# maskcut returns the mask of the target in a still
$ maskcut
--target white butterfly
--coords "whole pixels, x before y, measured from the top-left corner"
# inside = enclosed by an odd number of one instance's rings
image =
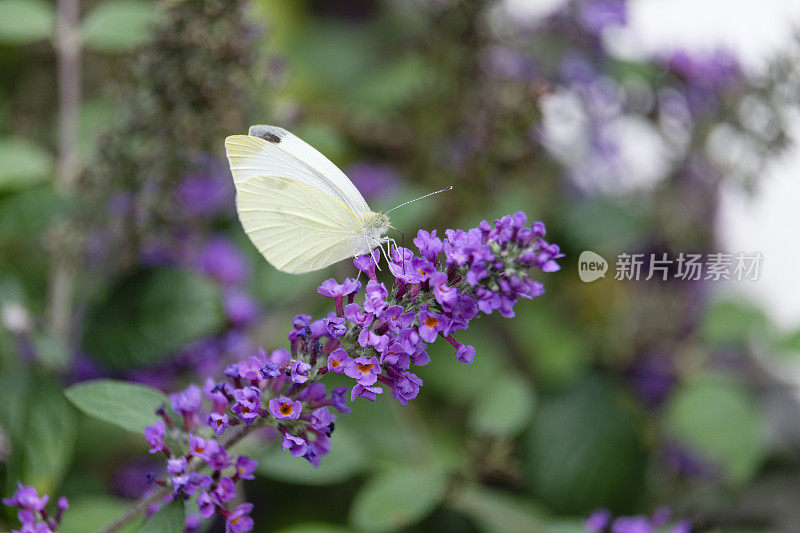
[[[389,218],[386,214],[373,212],[357,189],[342,171],[315,149],[288,131],[275,126],[258,125],[249,127],[248,135],[237,135],[226,137],[226,151],[235,184],[238,215],[246,233],[264,257],[279,270],[291,273],[301,273],[320,269],[344,259],[365,254],[391,240],[384,236],[389,229]]]

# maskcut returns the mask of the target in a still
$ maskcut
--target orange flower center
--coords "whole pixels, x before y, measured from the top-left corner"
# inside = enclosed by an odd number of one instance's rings
[[[361,373],[365,374],[369,373],[373,365],[373,364],[369,363],[371,364],[359,364],[357,365],[358,369]]]
[[[293,406],[289,404],[282,404],[279,409],[280,413],[284,415],[288,415],[292,414],[293,408]]]
[[[430,328],[432,328],[438,324],[439,320],[438,318],[428,316],[425,320],[425,325]]]
[[[341,366],[341,363],[337,360],[332,360],[331,362],[331,366],[333,367],[337,367]]]

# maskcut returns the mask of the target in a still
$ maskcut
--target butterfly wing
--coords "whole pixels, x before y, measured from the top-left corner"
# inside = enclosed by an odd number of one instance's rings
[[[237,208],[240,220],[246,233],[263,256],[278,269],[290,273],[301,273],[316,270],[352,256],[364,245],[360,222],[353,211],[339,199],[317,187],[304,182],[280,177],[259,176],[251,178],[237,186]]]
[[[231,136],[226,139],[226,152],[237,188],[254,177],[267,176],[283,177],[313,186],[337,198],[347,206],[361,219],[363,213],[371,212],[368,205],[358,190],[340,169],[314,148],[286,130],[273,126],[251,126],[249,135],[239,135]]]

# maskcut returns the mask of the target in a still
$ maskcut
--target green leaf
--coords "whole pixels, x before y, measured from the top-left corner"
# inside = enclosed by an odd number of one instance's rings
[[[541,530],[543,517],[547,514],[544,510],[534,504],[528,499],[518,498],[502,492],[477,485],[467,485],[459,488],[452,493],[448,499],[448,503],[451,507],[472,519],[478,524],[482,525],[484,530],[500,533],[524,533]]]
[[[533,423],[528,444],[529,481],[534,493],[552,510],[559,513],[586,513],[597,507],[620,509],[634,505],[637,497],[643,493],[645,455],[640,435],[639,418],[633,410],[633,404],[624,403],[622,396],[605,381],[595,377],[579,381],[569,390],[550,397],[541,398]]]
[[[88,531],[97,531],[112,523],[115,519],[124,513],[127,508],[131,505],[130,501],[101,496],[85,496],[74,499],[70,497],[70,507],[64,516],[58,528],[58,533],[84,533]],[[138,521],[135,521],[120,529],[120,533],[129,533],[137,529]]]
[[[305,140],[317,149],[332,161],[340,163],[342,160],[347,148],[347,144],[345,139],[341,133],[329,125],[322,122],[313,122],[309,121],[298,126],[296,135]]]
[[[742,484],[752,477],[766,455],[762,420],[753,396],[739,384],[712,378],[700,378],[683,385],[672,395],[665,411],[665,423],[668,434],[679,442],[689,446],[703,457],[721,466],[728,481],[736,485]]]
[[[54,218],[67,210],[68,204],[63,197],[59,197],[50,187],[36,187],[30,189],[0,197],[0,245],[22,244],[34,249],[37,256],[41,256],[40,232],[44,230]]]
[[[475,401],[472,407],[468,421],[471,428],[478,433],[485,433],[509,437],[514,436],[527,426],[533,413],[535,401],[535,396],[530,386],[526,381],[515,375],[507,375],[495,381],[491,390],[484,391]]]
[[[79,383],[70,387],[65,390],[66,397],[76,406],[87,415],[100,419],[136,433],[142,433],[146,427],[154,423],[158,417],[153,413],[160,406],[169,402],[167,396],[153,388],[139,384],[107,379],[102,379]]]
[[[404,439],[404,424],[393,410],[404,408],[388,396],[373,402],[359,398],[349,404],[353,410],[336,425],[336,432],[332,437],[333,441],[338,437],[338,433],[342,428],[348,433],[353,434],[359,445],[363,445],[362,452],[365,461],[372,461],[384,459],[396,461],[399,457],[408,452]],[[346,386],[352,386],[347,381],[348,377],[342,374],[329,377],[331,388]]]
[[[33,312],[44,305],[44,298],[47,292],[46,283],[50,262],[45,247],[45,239],[43,233],[56,218],[68,211],[70,203],[65,197],[58,195],[50,186],[39,186],[26,189],[16,193],[0,194],[0,249],[4,249],[0,266],[5,274],[15,276],[26,288],[29,297],[24,304]]]
[[[543,525],[540,533],[586,533],[586,528],[583,523],[583,520],[575,519],[555,519],[557,520],[550,521]]]
[[[535,305],[520,305],[516,319],[520,324],[524,323],[524,327],[513,327],[512,332],[521,352],[531,364],[535,374],[542,385],[551,387],[564,385],[579,378],[586,370],[590,363],[590,349],[585,338],[575,334],[575,328],[552,312],[548,312],[544,307]]]
[[[364,471],[368,463],[366,452],[353,435],[338,424],[335,434],[332,438],[335,443],[330,452],[323,457],[320,467],[315,468],[307,461],[301,458],[292,457],[287,451],[282,450],[277,446],[271,447],[268,451],[259,453],[250,452],[247,454],[257,457],[258,461],[257,473],[268,478],[289,483],[309,485],[328,485],[342,482]]]
[[[108,300],[92,309],[84,334],[83,346],[93,357],[114,368],[128,368],[156,364],[179,348],[190,342],[218,332],[224,324],[219,287],[209,280],[192,273],[175,269],[158,269],[143,272],[121,281],[112,291]]]
[[[387,113],[397,109],[415,99],[429,83],[432,77],[428,65],[424,63],[420,56],[412,55],[407,55],[389,63],[376,70],[374,74],[363,80],[354,97],[359,103],[377,112]]]
[[[25,44],[52,36],[55,25],[55,17],[53,5],[43,0],[0,0],[0,42],[15,44]]]
[[[94,156],[99,145],[98,140],[101,134],[109,129],[109,125],[115,123],[115,108],[113,103],[109,99],[97,98],[83,101],[80,109],[79,126],[79,151],[83,162],[91,161]]]
[[[489,385],[505,373],[505,348],[499,340],[496,331],[492,326],[498,320],[496,316],[487,318],[471,323],[469,329],[458,333],[456,337],[459,342],[473,345],[477,350],[473,363],[469,364],[460,363],[455,357],[455,350],[448,342],[437,342],[430,345],[428,351],[432,361],[423,374],[425,390],[434,390],[452,402],[457,402],[467,406],[472,404],[476,396],[484,393]]]
[[[33,377],[26,369],[19,368],[0,374],[0,426],[13,439],[23,440],[26,423],[28,405],[27,400]]]
[[[11,440],[12,458],[8,467],[8,481],[20,479],[23,483],[33,485],[42,492],[50,493],[56,489],[65,474],[72,456],[76,434],[75,429],[76,420],[74,411],[65,399],[59,387],[51,378],[18,370],[11,374],[3,375],[0,379],[0,401],[3,405],[0,415],[0,421]]]
[[[297,299],[297,295],[302,293],[308,286],[318,286],[324,279],[327,274],[329,278],[329,272],[325,271],[314,272],[295,275],[282,272],[271,266],[258,252],[255,247],[249,246],[245,249],[254,259],[254,271],[253,289],[257,297],[268,304],[281,304]]]
[[[45,367],[54,371],[59,372],[66,370],[70,362],[71,358],[69,350],[63,341],[48,333],[44,332],[36,332],[33,337],[33,345],[37,360]]]
[[[378,49],[374,46],[376,34],[374,25],[367,24],[353,25],[339,24],[329,21],[325,23],[304,24],[293,37],[286,50],[290,55],[289,61],[292,66],[292,88],[294,92],[310,98],[319,92],[324,85],[328,100],[339,97],[346,101],[352,98],[352,91],[359,87],[358,79],[363,79],[365,72],[373,72],[375,68],[381,65],[381,59]]]
[[[640,205],[636,205],[625,201],[605,198],[594,198],[594,199],[570,203],[568,209],[561,209],[565,219],[563,227],[566,239],[572,245],[571,249],[592,250],[609,258],[622,250],[635,249],[646,237],[646,216]]]
[[[107,0],[98,5],[85,16],[81,28],[84,44],[88,47],[97,51],[113,53],[124,52],[136,47],[148,41],[164,18],[162,13],[153,2],[142,0]]]
[[[772,348],[775,353],[780,356],[793,357],[800,355],[800,329],[799,329],[783,334],[776,338],[773,344]]]
[[[714,303],[705,316],[700,333],[704,341],[714,345],[747,345],[752,338],[764,339],[768,331],[768,320],[760,309],[742,302],[726,301],[720,301]]]
[[[351,530],[340,525],[317,522],[307,522],[293,525],[281,529],[276,533],[349,533]]]
[[[23,188],[40,183],[47,180],[52,176],[54,165],[54,158],[50,152],[29,140],[21,137],[0,137],[0,193]],[[2,13],[0,13],[0,20],[2,20]]]
[[[182,533],[185,528],[185,506],[182,500],[176,499],[145,520],[139,530],[139,533]]]
[[[440,504],[445,492],[445,477],[436,467],[419,465],[393,468],[376,475],[365,483],[355,496],[350,511],[350,522],[357,530],[377,533],[393,531],[416,524],[427,516]]]

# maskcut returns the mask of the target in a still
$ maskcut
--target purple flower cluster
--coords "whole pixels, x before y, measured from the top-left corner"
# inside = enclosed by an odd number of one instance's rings
[[[19,508],[17,515],[23,528],[16,530],[12,530],[12,533],[49,533],[55,531],[61,521],[64,511],[69,508],[68,500],[64,497],[59,498],[57,504],[57,513],[55,518],[51,517],[45,508],[49,500],[49,495],[39,496],[35,488],[31,486],[25,486],[18,482],[18,488],[10,498],[3,498],[2,501],[5,505]]]
[[[597,510],[585,520],[584,526],[587,531],[594,533],[653,533],[660,531],[671,533],[691,533],[691,523],[687,520],[679,520],[670,526],[671,510],[666,507],[659,507],[651,517],[643,515],[623,516],[612,519],[611,513],[605,509]]]
[[[377,252],[356,258],[354,265],[368,277],[361,305],[353,300],[362,287],[360,282],[348,278],[341,284],[330,278],[317,289],[320,294],[333,298],[336,309],[315,328],[309,328],[313,342],[319,342],[314,333],[315,329],[328,339],[324,344],[335,348],[328,353],[326,371],[344,374],[356,381],[350,392],[351,401],[360,396],[373,401],[383,390],[382,385],[389,386],[393,397],[404,405],[418,394],[423,379],[409,371],[412,365],[422,366],[428,363],[427,345],[441,336],[454,347],[457,359],[463,363],[471,363],[475,355],[475,349],[456,340],[453,333],[467,328],[470,321],[481,313],[488,314],[496,310],[505,317],[514,317],[513,308],[519,298],[531,298],[543,294],[543,285],[527,276],[533,268],[552,273],[560,268],[555,260],[563,256],[557,246],[544,242],[545,227],[540,221],[527,228],[525,213],[519,212],[467,231],[447,230],[443,240],[434,232],[420,231],[413,241],[419,253],[399,247],[392,251],[389,269],[394,278],[391,289],[378,280],[376,273]]]
[[[195,385],[191,385],[185,390],[170,396],[171,408],[182,418],[182,426],[178,428],[162,407],[157,413],[163,418],[145,429],[145,438],[150,446],[150,453],[163,453],[167,458],[166,470],[169,480],[160,480],[151,474],[149,480],[157,484],[171,487],[171,492],[164,504],[176,498],[185,499],[195,495],[200,517],[208,518],[218,513],[225,517],[227,531],[237,532],[252,530],[253,520],[248,516],[252,508],[252,504],[242,504],[232,510],[225,505],[236,496],[236,483],[241,479],[252,479],[258,462],[245,456],[236,456],[229,454],[223,445],[213,438],[212,434],[221,434],[229,426],[227,412],[232,400],[227,396],[235,394],[238,399],[231,409],[246,420],[250,410],[258,410],[242,391],[247,389],[232,389],[228,387],[218,387],[209,379],[202,390]],[[204,398],[208,400],[210,412],[203,411]],[[200,468],[208,468],[209,474],[199,472]],[[188,517],[187,524],[200,519]],[[199,436],[205,430],[207,438]],[[180,437],[188,434],[188,440]]]
[[[263,350],[225,369],[226,381],[207,379],[202,389],[195,385],[170,396],[171,409],[181,417],[181,425],[172,421],[162,407],[157,413],[163,418],[144,431],[151,453],[165,453],[170,480],[153,481],[172,488],[171,498],[185,498],[196,494],[200,517],[208,518],[218,513],[226,517],[229,531],[247,531],[253,526],[246,503],[231,512],[225,505],[236,494],[235,483],[240,479],[251,479],[257,462],[244,456],[232,457],[225,448],[226,431],[235,426],[243,432],[251,427],[270,427],[282,437],[282,449],[317,466],[328,451],[336,417],[328,407],[345,414],[351,410],[345,403],[363,397],[373,401],[388,386],[394,398],[404,405],[418,394],[423,380],[410,371],[412,365],[421,366],[430,362],[426,346],[441,337],[453,346],[456,358],[465,364],[473,361],[475,349],[454,339],[455,332],[466,329],[473,318],[497,310],[503,317],[512,317],[518,299],[543,295],[542,284],[528,277],[533,270],[552,272],[559,269],[556,260],[562,257],[558,246],[544,242],[545,227],[540,221],[526,227],[526,215],[520,212],[467,231],[447,230],[443,239],[421,229],[414,241],[419,253],[401,247],[392,251],[388,269],[394,280],[388,287],[376,277],[377,251],[354,259],[354,265],[367,276],[366,283],[347,277],[341,284],[332,278],[319,285],[318,293],[334,300],[334,311],[315,321],[308,315],[296,315],[288,335],[289,347],[267,353]],[[343,374],[355,380],[353,387],[333,389],[329,395],[320,380],[328,372]],[[188,442],[188,448],[173,443]],[[212,474],[199,473],[207,468]]]

